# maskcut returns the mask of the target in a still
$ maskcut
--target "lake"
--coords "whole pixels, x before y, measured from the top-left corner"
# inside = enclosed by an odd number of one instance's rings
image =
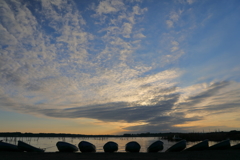
[[[91,138],[81,137],[72,138],[64,137],[53,137],[55,138],[49,137],[20,137],[0,137],[0,141],[1,139],[4,143],[5,142],[17,145],[18,140],[20,140],[33,146],[40,148],[46,148],[45,152],[54,152],[58,151],[56,144],[59,141],[63,141],[76,145],[78,148],[78,143],[81,141],[86,141],[90,142],[96,146],[97,150],[97,152],[104,152],[103,147],[103,145],[109,141],[113,141],[117,143],[118,143],[118,148],[119,146],[118,152],[125,152],[125,146],[128,142],[132,141],[136,141],[137,142],[141,145],[141,149],[140,152],[146,152],[149,145],[158,140],[160,140],[165,143],[164,144],[164,149],[160,152],[163,152],[176,143],[176,142],[172,141],[164,140],[159,137],[89,137]],[[195,144],[199,143],[199,141],[195,141],[197,142],[187,142],[187,146],[186,148],[190,147]],[[231,145],[234,145],[240,143],[240,141],[231,141]],[[209,146],[211,146],[217,143],[213,141],[209,141]]]

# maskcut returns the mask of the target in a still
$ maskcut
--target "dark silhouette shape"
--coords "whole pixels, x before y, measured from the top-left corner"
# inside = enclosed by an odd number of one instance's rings
[[[31,152],[40,152],[41,153],[45,151],[44,149],[38,148],[35,147],[31,145],[21,141],[18,141],[18,149],[22,151]]]
[[[82,153],[89,152],[96,152],[96,146],[89,142],[85,141],[81,141],[78,145],[79,148]]]
[[[166,150],[165,152],[179,152],[185,149],[186,147],[186,140],[182,140],[178,142]]]
[[[199,143],[197,143],[197,144],[190,147],[184,150],[185,151],[196,151],[205,150],[209,148],[208,139],[207,139]]]
[[[60,141],[56,143],[57,149],[58,147],[59,152],[74,152],[78,151],[78,149],[75,145],[65,142]]]
[[[163,150],[164,147],[163,146],[164,143],[163,142],[159,140],[160,141],[157,141],[153,143],[147,148],[147,152],[158,152],[162,150]]]
[[[19,150],[17,146],[12,144],[7,143],[0,141],[0,151],[4,151],[17,152],[21,152],[21,150]]]
[[[104,152],[116,152],[118,149],[118,144],[114,142],[110,141],[108,142],[103,146]]]
[[[214,145],[209,147],[209,150],[222,150],[229,149],[231,145],[230,144],[230,140],[228,139],[223,141],[222,141]]]
[[[140,144],[135,141],[130,141],[132,142],[128,142],[125,147],[125,151],[128,152],[139,152],[141,147]]]

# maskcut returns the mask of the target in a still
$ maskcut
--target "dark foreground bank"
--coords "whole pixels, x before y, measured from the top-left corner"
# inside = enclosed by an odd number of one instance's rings
[[[219,151],[193,151],[189,152],[167,153],[161,153],[163,152],[157,153],[30,153],[4,152],[0,152],[0,160],[55,160],[176,160],[174,159],[183,160],[236,160],[240,160],[240,150],[227,150],[223,151],[217,150]]]

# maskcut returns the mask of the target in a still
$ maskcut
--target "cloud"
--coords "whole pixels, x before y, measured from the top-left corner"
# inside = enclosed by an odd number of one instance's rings
[[[174,11],[172,11],[169,16],[169,20],[166,20],[166,25],[167,23],[168,28],[173,28],[174,27],[174,23],[177,23],[179,20],[182,13],[182,11],[180,10],[176,12]]]
[[[206,88],[206,91],[204,91],[194,96],[189,97],[186,101],[186,102],[179,105],[188,106],[192,106],[190,107],[197,105],[195,104],[200,104],[201,102],[206,101],[207,98],[210,98],[217,94],[219,91],[221,89],[231,84],[229,83],[231,82],[224,81],[222,82],[218,82],[213,84]]]
[[[140,1],[130,1],[126,3],[122,1],[112,1],[108,0],[90,3],[87,10],[79,8],[81,2],[71,1],[41,1],[37,3],[31,2],[1,1],[2,12],[0,16],[1,20],[0,29],[1,56],[0,61],[0,108],[18,112],[39,115],[43,115],[53,118],[82,118],[99,120],[103,123],[114,122],[125,122],[133,125],[129,127],[123,126],[126,130],[139,132],[148,130],[155,131],[185,130],[175,125],[181,125],[205,120],[206,117],[229,110],[230,115],[239,105],[239,83],[232,81],[221,81],[217,79],[212,82],[188,84],[183,87],[179,82],[186,71],[179,68],[176,62],[188,51],[186,41],[195,23],[187,24],[182,17],[193,12],[174,9],[164,14],[167,19],[162,18],[163,26],[158,33],[151,24],[145,24],[146,13],[151,10],[142,6]],[[236,67],[232,74],[240,70]]]
[[[173,26],[173,21],[169,20],[167,20],[166,23],[169,28],[172,28]]]
[[[125,38],[130,38],[130,35],[132,31],[132,25],[129,23],[124,23],[123,28],[123,33]]]
[[[194,0],[187,0],[187,3],[191,5],[192,4],[196,1]]]
[[[135,34],[134,37],[135,38],[145,38],[146,36],[141,33],[137,33],[139,34]]]
[[[175,46],[171,48],[171,52],[177,51],[179,48],[180,47]]]
[[[168,132],[185,132],[187,127],[178,127],[174,126],[177,124],[181,124],[187,122],[192,122],[203,119],[201,118],[203,117],[185,118],[185,115],[183,114],[175,115],[177,114],[172,114],[169,116],[160,116],[155,118],[154,121],[151,122],[147,124],[132,126],[124,128],[126,131],[122,132],[124,133],[128,132],[129,133],[144,133],[148,131],[151,131],[151,133]]]
[[[175,13],[177,12],[172,12],[170,16],[170,19],[175,22],[179,20],[180,14]],[[180,13],[181,13],[181,12],[180,11]]]
[[[236,83],[230,82],[222,81],[224,82],[217,82],[210,85],[199,93],[191,96],[183,103],[179,101],[181,96],[185,96],[183,94],[179,94],[179,98],[177,103],[168,111],[166,115],[163,114],[158,116],[154,116],[153,118],[146,121],[146,124],[128,127],[124,129],[128,130],[130,133],[134,133],[145,132],[150,130],[153,132],[160,132],[179,131],[183,131],[191,129],[199,130],[206,129],[210,127],[206,127],[206,120],[214,116],[216,120],[217,117],[221,118],[222,116],[227,114],[232,115],[232,119],[233,117],[237,118],[234,111],[238,111],[239,109],[240,102],[238,99],[240,95],[238,89],[234,90],[229,89],[233,86],[236,86]],[[224,119],[218,119],[218,121],[222,121],[221,123],[228,121],[231,121],[231,118],[225,116]],[[221,126],[217,126],[218,129]],[[225,126],[221,128],[226,128]]]
[[[190,5],[194,3],[196,1],[194,0],[178,0],[175,2],[183,4],[187,4],[186,3]]]
[[[180,44],[176,41],[172,41],[172,43],[171,41],[172,45],[178,46]]]
[[[188,97],[185,102],[181,102],[177,105],[176,106],[176,110],[182,111],[182,112],[186,113],[186,117],[188,117],[201,116],[205,118],[200,121],[196,121],[194,125],[194,123],[186,123],[185,127],[186,126],[190,125],[193,129],[194,128],[193,126],[197,127],[206,126],[205,122],[209,121],[213,121],[211,117],[215,117],[220,122],[226,124],[226,122],[232,120],[230,119],[236,117],[235,112],[238,112],[239,108],[240,101],[238,100],[239,96],[238,90],[239,86],[240,85],[233,82],[221,81],[223,82],[217,82],[212,84],[207,87],[204,87],[201,92]],[[235,85],[236,89],[231,88]],[[215,126],[217,123],[219,122],[215,122]],[[223,117],[225,116],[223,115],[229,115],[227,116]],[[231,123],[235,123],[237,122],[233,122]]]
[[[149,9],[145,8],[142,8],[142,9],[138,6],[134,6],[133,9],[133,14],[137,15],[141,15],[145,13],[143,12],[145,12]]]
[[[99,5],[97,7],[96,12],[101,15],[102,14],[107,14],[112,12],[116,12],[120,10],[122,8],[124,8],[124,4],[123,2],[118,0],[114,0],[110,1],[111,0],[104,0],[106,1],[101,1]]]
[[[159,104],[154,105],[144,106],[140,106],[129,103],[123,102],[100,104],[89,106],[74,108],[67,109],[63,110],[55,110],[47,109],[40,111],[44,114],[48,116],[56,117],[69,118],[88,118],[97,119],[103,121],[111,121],[109,122],[123,121],[131,123],[132,122],[145,121],[154,117],[158,116],[158,115],[170,110],[173,105],[174,102],[177,101],[178,95],[170,95],[166,97],[168,98],[161,97],[164,99],[161,101],[157,103]]]

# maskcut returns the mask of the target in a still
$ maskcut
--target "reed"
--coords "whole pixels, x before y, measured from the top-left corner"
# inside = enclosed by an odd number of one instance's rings
[[[172,141],[173,136],[177,134],[179,137],[188,141],[201,141],[207,139],[211,141],[220,141],[230,138],[228,139],[235,140],[240,140],[240,132],[238,131],[232,131],[228,132],[218,132],[202,133],[171,133],[166,136],[165,136],[161,139],[166,139],[170,141]]]

